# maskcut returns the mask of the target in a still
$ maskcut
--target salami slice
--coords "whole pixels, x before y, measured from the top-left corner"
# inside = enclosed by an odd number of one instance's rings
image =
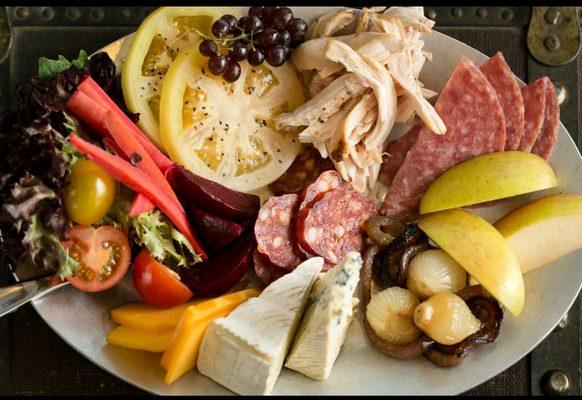
[[[335,169],[333,164],[330,158],[323,159],[318,151],[314,147],[310,146],[305,149],[294,161],[283,175],[268,186],[275,195],[280,195],[292,193],[299,194],[309,185],[313,183],[320,175],[323,171]]]
[[[307,206],[316,198],[318,194],[323,193],[342,187],[348,187],[348,183],[344,182],[338,172],[334,170],[326,171],[320,174],[316,181],[306,187],[301,195],[300,200],[299,211],[303,208]]]
[[[335,265],[351,250],[363,251],[364,241],[361,230],[362,225],[366,222],[375,211],[375,201],[369,197],[353,190],[343,188],[318,194],[316,198],[310,205],[301,210],[297,218],[297,237],[301,245],[309,252],[323,257],[328,264]]]
[[[546,88],[546,104],[544,121],[540,132],[534,144],[531,152],[538,155],[548,161],[554,146],[557,140],[558,132],[558,125],[560,117],[560,110],[556,92],[553,84],[550,82]]]
[[[547,86],[552,84],[547,77],[543,77],[526,86],[521,88],[525,107],[525,122],[521,140],[518,150],[530,152],[536,141],[542,128],[545,117],[547,90]]]
[[[486,77],[497,93],[499,101],[503,110],[505,120],[506,136],[504,150],[516,150],[520,143],[524,125],[524,103],[520,87],[515,77],[500,51],[480,66],[480,69]]]
[[[261,208],[258,214],[254,229],[258,251],[267,257],[274,264],[279,267],[287,269],[292,269],[299,263],[299,259],[293,251],[291,226],[293,217],[296,213],[297,207],[299,200],[295,193],[276,197],[271,197]]]
[[[381,213],[404,220],[410,220],[417,212],[420,199],[427,188],[441,173],[465,160],[486,153],[505,150],[505,120],[502,108],[495,91],[484,75],[475,64],[466,58],[462,58],[451,77],[443,89],[435,105],[435,109],[447,127],[447,133],[438,136],[425,127],[421,129],[414,144],[407,154],[403,163],[393,180],[382,206]]]
[[[262,280],[265,285],[268,285],[274,281],[278,279],[285,274],[285,270],[280,269],[271,263],[267,257],[263,255],[256,248],[253,254],[253,258],[254,270],[257,276]]]
[[[417,124],[401,137],[390,143],[383,158],[383,162],[380,170],[379,177],[380,180],[388,185],[391,185],[393,179],[404,160],[408,152],[418,137],[418,135],[424,124]]]
[[[298,209],[298,213],[300,213],[302,209],[306,207],[316,198],[318,194],[333,190],[340,187],[347,186],[347,183],[343,182],[339,174],[334,170],[329,170],[320,174],[316,181],[306,187],[300,197],[300,203]],[[296,234],[297,231],[296,224],[297,219],[294,218],[292,228],[292,244],[296,255],[302,260],[311,258],[316,256],[308,251],[300,244]]]

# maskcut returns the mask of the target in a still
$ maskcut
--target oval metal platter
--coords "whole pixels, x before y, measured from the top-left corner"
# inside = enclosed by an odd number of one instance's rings
[[[492,378],[525,356],[551,332],[576,299],[582,284],[582,269],[579,264],[582,251],[570,254],[549,265],[529,273],[525,277],[526,299],[522,315],[517,319],[506,312],[500,335],[493,344],[481,346],[469,354],[462,366],[452,369],[438,368],[422,357],[407,362],[391,358],[376,350],[369,342],[363,329],[361,310],[350,327],[347,337],[329,380],[315,381],[284,367],[273,394],[286,395],[410,394],[437,394],[442,395],[462,393]],[[216,395],[233,393],[194,370],[188,373],[170,386],[164,386],[159,354],[127,349],[107,344],[105,335],[115,326],[108,314],[112,308],[138,299],[127,276],[123,283],[111,290],[101,293],[83,293],[69,286],[36,301],[34,305],[40,315],[54,331],[79,352],[97,365],[129,383],[149,392],[162,395]],[[564,126],[560,124],[558,141],[550,161],[561,186],[554,190],[516,197],[492,206],[472,210],[492,222],[508,211],[527,201],[559,192],[582,193],[582,159],[576,146]],[[443,87],[461,57],[466,56],[478,64],[486,60],[487,56],[461,42],[437,32],[425,36],[425,50],[432,52],[433,60],[425,64],[420,79],[431,89],[438,91]],[[131,39],[130,35],[104,48],[118,64],[122,63]],[[335,8],[324,7],[296,7],[294,12],[309,22]]]

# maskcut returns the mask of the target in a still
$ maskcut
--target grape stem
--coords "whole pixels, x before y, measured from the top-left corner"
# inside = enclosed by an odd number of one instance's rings
[[[192,31],[200,36],[205,39],[210,40],[218,44],[222,47],[224,47],[230,50],[232,48],[227,47],[227,43],[242,39],[246,39],[250,37],[250,41],[252,44],[254,49],[255,40],[253,38],[254,33],[259,33],[263,31],[261,30],[256,32],[252,32],[249,34],[244,33],[241,28],[237,26],[235,28],[240,30],[242,33],[238,36],[231,38],[225,38],[221,39],[213,37],[207,35],[195,28],[191,28]]]

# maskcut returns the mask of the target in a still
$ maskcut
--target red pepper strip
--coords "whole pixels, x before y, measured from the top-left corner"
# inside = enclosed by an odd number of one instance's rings
[[[109,126],[108,128],[106,115],[110,112],[81,91],[76,91],[71,97],[67,104],[68,106],[82,121],[86,123],[99,133],[105,136],[104,143],[113,150],[116,155],[126,160],[130,159],[115,141],[112,137]],[[129,216],[136,216],[144,212],[150,211],[155,207],[146,197],[139,193],[137,193],[130,209]],[[145,149],[138,154],[146,154]],[[172,189],[167,184],[167,189]],[[174,196],[173,190],[170,194]],[[104,107],[109,107],[106,103]],[[154,162],[152,160],[149,164]],[[162,179],[165,181],[165,177]]]
[[[141,193],[137,193],[135,196],[128,213],[129,217],[135,217],[143,213],[153,210],[155,206],[146,196]]]
[[[106,137],[110,136],[105,123],[104,117],[107,109],[101,106],[88,96],[80,91],[76,91],[69,99],[67,102],[67,107],[78,117],[98,133]]]
[[[160,186],[153,178],[143,171],[133,166],[128,162],[111,154],[71,133],[69,137],[70,142],[82,153],[105,169],[117,180],[136,192],[142,193],[166,215],[176,226],[191,244],[196,252],[200,255],[203,260],[209,259],[200,245],[182,207],[165,191]]]
[[[130,161],[128,159],[123,152],[116,142],[110,137],[107,137],[103,139],[103,143],[108,147],[118,156],[126,161]]]
[[[133,135],[131,131],[127,129],[121,118],[111,111],[107,111],[105,115],[105,125],[111,136],[114,139],[130,162],[149,175],[179,204],[179,201],[173,190],[164,176],[147,152],[140,144]]]
[[[125,114],[96,82],[91,77],[87,77],[78,87],[78,90],[82,92],[91,98],[96,102],[107,110],[110,110],[114,112],[122,118],[123,122],[131,131],[139,142],[148,153],[162,172],[165,173],[174,163],[157,148],[149,139]]]
[[[155,206],[147,197],[140,193],[136,193],[128,214],[130,217],[135,217],[140,214],[146,212],[153,210]],[[125,155],[114,140],[110,136],[103,139],[104,144],[114,151],[115,154],[125,160],[128,161],[127,157]]]

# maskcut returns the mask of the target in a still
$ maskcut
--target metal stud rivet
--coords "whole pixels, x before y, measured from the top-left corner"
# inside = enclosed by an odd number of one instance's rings
[[[54,10],[51,8],[47,8],[44,8],[41,13],[41,17],[46,20],[50,20],[50,19],[54,18],[55,14]]]
[[[553,34],[551,34],[545,38],[544,43],[545,46],[549,51],[553,51],[557,50],[560,46],[560,42],[557,36]]]
[[[567,394],[570,388],[570,384],[569,379],[565,372],[561,370],[554,369],[547,372],[542,376],[541,383],[541,388],[543,392],[547,395],[563,395]]]
[[[128,19],[131,15],[130,9],[124,8],[120,10],[119,15],[122,19]]]
[[[28,17],[29,16],[29,12],[28,8],[24,7],[18,7],[15,11],[16,16],[20,19],[24,19]]]
[[[90,15],[92,20],[96,21],[100,21],[103,19],[104,15],[104,14],[103,10],[97,8],[92,10]]]
[[[482,18],[486,18],[488,14],[487,11],[487,9],[483,7],[479,7],[481,8],[478,8],[476,13],[478,17]]]
[[[545,19],[548,24],[556,25],[558,23],[559,19],[561,16],[560,12],[554,7],[549,7],[545,15]]]
[[[566,97],[566,91],[564,87],[558,84],[555,84],[557,95],[558,103],[561,105],[564,101]],[[554,332],[559,331],[567,327],[569,322],[569,315],[567,312],[562,319],[559,322],[556,327],[555,326]]]
[[[427,11],[427,17],[434,20],[437,16],[437,14],[435,10],[433,9],[431,9]]]
[[[451,12],[453,16],[457,18],[461,18],[463,14],[462,8],[456,7],[454,8],[453,8]]]
[[[513,11],[509,9],[507,9],[502,11],[501,16],[503,19],[509,21],[513,19],[514,15],[513,16]]]
[[[66,16],[71,20],[75,20],[79,18],[81,14],[81,13],[79,9],[75,7],[71,7],[66,10]]]

